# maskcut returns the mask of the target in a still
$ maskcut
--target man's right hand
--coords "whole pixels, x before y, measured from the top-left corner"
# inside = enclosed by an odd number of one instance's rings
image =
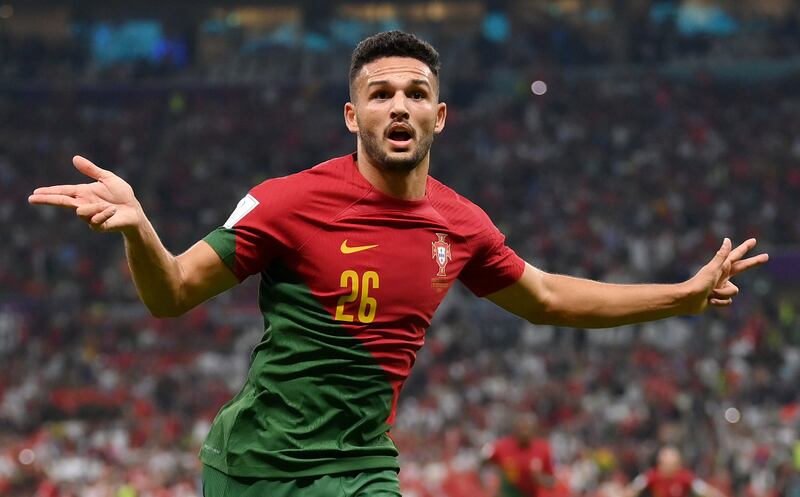
[[[76,214],[88,224],[93,230],[103,232],[113,231],[126,233],[134,231],[145,221],[145,217],[130,185],[112,172],[102,169],[81,156],[75,156],[72,163],[79,172],[97,181],[92,183],[50,186],[37,188],[29,198],[29,203],[39,205],[51,205],[75,210]]]
[[[180,315],[209,298],[238,284],[238,279],[206,241],[200,241],[178,257],[171,254],[163,245],[154,229],[146,217],[130,185],[118,176],[97,166],[83,157],[75,156],[72,161],[77,170],[96,181],[88,184],[62,185],[37,188],[29,198],[30,204],[49,205],[72,209],[97,232],[117,231],[126,235],[126,255],[140,298],[155,317],[172,317]]]

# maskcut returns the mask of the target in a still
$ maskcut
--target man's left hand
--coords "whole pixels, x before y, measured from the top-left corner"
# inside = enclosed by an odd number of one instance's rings
[[[757,243],[756,239],[748,239],[733,250],[730,239],[725,238],[721,247],[711,261],[699,270],[692,278],[685,282],[687,289],[685,304],[686,314],[697,314],[704,311],[708,306],[722,307],[729,306],[732,302],[732,298],[739,293],[738,287],[730,281],[730,278],[750,269],[765,263],[768,259],[768,254],[761,254],[744,259],[744,255],[752,249]]]

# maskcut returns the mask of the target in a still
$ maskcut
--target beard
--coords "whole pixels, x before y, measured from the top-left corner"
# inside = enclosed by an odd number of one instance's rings
[[[419,139],[416,148],[411,148],[410,152],[402,152],[400,156],[393,156],[385,150],[381,142],[383,138],[370,131],[363,131],[359,130],[358,135],[363,145],[366,152],[378,166],[385,170],[395,172],[409,172],[413,170],[418,166],[428,153],[432,145],[434,133],[415,134]]]

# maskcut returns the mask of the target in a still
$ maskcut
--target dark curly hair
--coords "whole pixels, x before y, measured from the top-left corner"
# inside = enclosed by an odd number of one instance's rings
[[[414,58],[426,64],[437,78],[440,68],[439,54],[431,45],[412,34],[394,30],[373,35],[361,41],[352,53],[349,75],[349,81],[351,88],[353,83],[362,67],[366,64],[380,58],[397,56]]]

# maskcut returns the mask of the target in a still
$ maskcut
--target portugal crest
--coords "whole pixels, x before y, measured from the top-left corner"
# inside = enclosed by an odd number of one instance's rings
[[[439,233],[435,233],[438,241],[432,242],[432,257],[437,262],[439,269],[436,277],[442,277],[446,276],[446,265],[452,258],[450,244],[446,242],[446,234]]]

